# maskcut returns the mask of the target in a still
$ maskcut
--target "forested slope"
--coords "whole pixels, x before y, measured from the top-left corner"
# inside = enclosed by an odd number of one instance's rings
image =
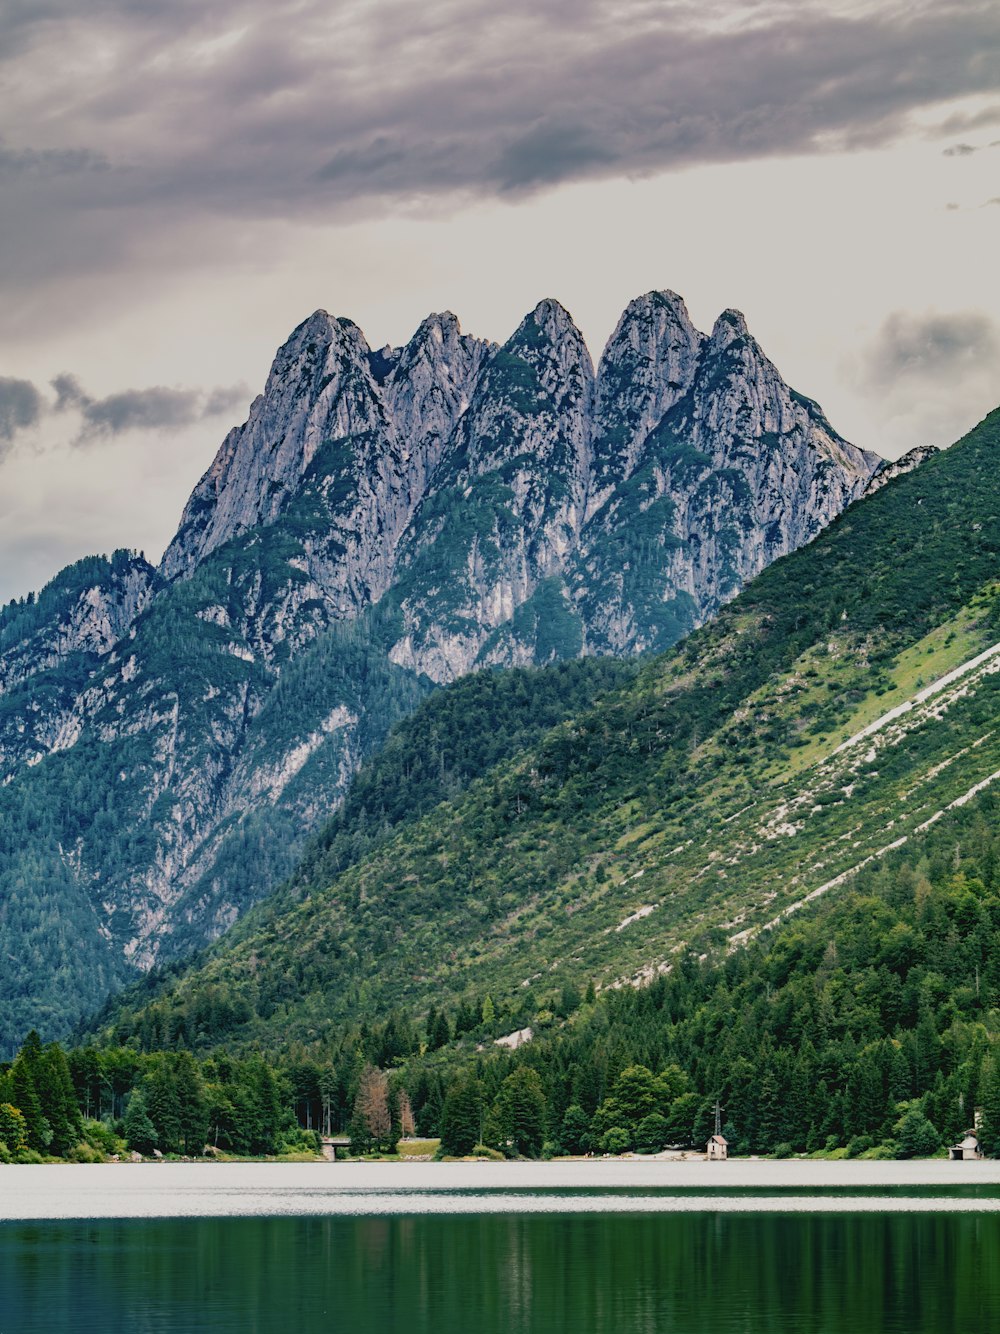
[[[149,1044],[317,1040],[351,1016],[374,1018],[397,1006],[414,1014],[460,997],[487,993],[513,1026],[552,1011],[564,989],[658,974],[685,948],[717,949],[916,835],[1000,768],[994,655],[948,684],[951,673],[1000,639],[997,590],[1000,513],[995,477],[1000,441],[1000,411],[956,445],[852,507],[809,546],[771,566],[712,622],[612,694],[429,811],[380,836],[360,860],[344,848],[372,813],[364,800],[342,818],[290,885],[192,969],[154,980],[103,1020],[103,1031]],[[846,746],[901,702],[909,708]]]
[[[670,972],[646,986],[595,993],[565,985],[552,1012],[534,1014],[535,1035],[514,1052],[493,1043],[514,1015],[490,996],[476,993],[419,1018],[401,1011],[331,1030],[320,1044],[277,1043],[267,1062],[218,1051],[196,1062],[184,1049],[142,1055],[132,1046],[81,1047],[68,1055],[30,1041],[0,1086],[0,1125],[9,1151],[68,1153],[82,1134],[94,1150],[117,1151],[116,1133],[134,1150],[198,1153],[206,1136],[225,1150],[246,1153],[309,1148],[294,1125],[349,1131],[357,1149],[391,1146],[405,1125],[442,1139],[445,1153],[469,1153],[479,1141],[511,1155],[662,1150],[665,1146],[703,1147],[719,1103],[731,1152],[906,1157],[933,1155],[978,1123],[985,1151],[1000,1155],[1000,843],[998,794],[985,791],[851,879],[840,896],[828,896],[750,942],[710,959],[693,948],[678,952]],[[80,1115],[105,1118],[81,1126]]]

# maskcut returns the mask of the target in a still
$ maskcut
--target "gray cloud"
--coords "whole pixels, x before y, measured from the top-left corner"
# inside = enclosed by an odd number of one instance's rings
[[[875,443],[892,455],[919,444],[950,445],[1000,402],[1000,326],[978,311],[962,311],[949,313],[896,311],[887,318],[873,339],[846,359],[842,371],[847,381],[868,400],[881,432]]]
[[[102,436],[117,435],[132,430],[159,430],[189,426],[200,417],[201,396],[198,391],[157,387],[123,391],[98,400],[86,400],[79,404],[82,419],[81,442]]]
[[[201,418],[227,415],[245,408],[249,397],[249,390],[244,382],[226,387],[218,387],[205,394],[200,413]]]
[[[993,91],[1000,50],[1000,10],[992,0],[939,0],[914,6],[875,0],[867,11],[829,4],[719,1],[709,5],[511,0],[499,7],[483,0],[369,0],[365,5],[302,0],[293,17],[267,0],[221,0],[217,5],[100,0],[84,9],[68,0],[9,5],[0,19],[0,52],[22,72],[7,112],[11,124],[44,124],[63,147],[3,147],[0,158],[6,185],[0,201],[0,276],[17,285],[48,281],[60,271],[115,268],[160,236],[212,219],[356,216],[384,205],[526,194],[570,181],[647,174],[678,166],[879,144],[899,134],[911,112],[959,96]],[[100,78],[86,55],[93,49],[101,53]]]
[[[971,155],[978,151],[976,147],[966,143],[960,143],[943,150],[943,155],[947,157],[963,157]]]
[[[71,148],[59,150],[9,149],[0,145],[0,176],[19,176],[23,175],[50,176],[68,173],[104,171],[110,169],[110,163],[103,154],[84,148]]]
[[[212,389],[154,387],[124,390],[101,398],[94,398],[85,391],[77,376],[63,372],[50,382],[56,398],[50,404],[31,381],[0,376],[0,458],[19,430],[38,424],[48,414],[79,413],[81,428],[75,444],[88,444],[100,438],[119,435],[127,431],[156,431],[184,428],[202,420],[233,413],[247,402],[249,389],[243,384],[217,387]]]
[[[880,391],[895,385],[902,379],[926,382],[951,381],[969,371],[988,369],[995,371],[998,395],[1000,399],[1000,330],[988,317],[976,312],[958,312],[949,314],[894,312],[886,320],[866,355],[864,380],[871,390]]]
[[[80,407],[92,401],[86,394],[77,376],[69,373],[62,373],[54,378],[50,383],[57,396],[53,407],[53,411],[60,413],[70,409]]]
[[[25,429],[37,423],[43,413],[44,401],[32,382],[26,380],[0,376],[0,455],[19,430]]]
[[[76,376],[66,373],[53,378],[52,387],[57,393],[53,411],[78,410],[82,427],[76,443],[85,444],[102,437],[115,436],[130,431],[158,431],[183,428],[206,418],[228,413],[247,400],[247,389],[243,384],[206,390],[157,386],[141,389],[129,389],[98,399],[88,396]]]

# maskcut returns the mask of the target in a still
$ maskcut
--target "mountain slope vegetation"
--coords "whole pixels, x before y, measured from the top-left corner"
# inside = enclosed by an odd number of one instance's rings
[[[596,704],[492,768],[466,790],[359,845],[360,859],[344,848],[369,804],[342,818],[280,894],[260,907],[193,968],[153,978],[101,1021],[103,1033],[148,1044],[320,1040],[350,1016],[375,1018],[397,1008],[413,1013],[463,997],[486,994],[512,1025],[553,1011],[564,988],[656,977],[686,949],[722,950],[926,831],[1000,773],[997,713],[1000,655],[988,652],[1000,639],[1000,502],[994,482],[1000,439],[1000,410],[953,447],[851,507],[811,544],[771,566],[712,622]]]
[[[282,345],[245,423],[231,430],[189,499],[175,537],[156,571],[134,552],[83,561],[0,615],[0,950],[14,963],[0,975],[0,1046],[15,1043],[37,1022],[47,1039],[67,1030],[107,988],[214,939],[292,872],[309,836],[341,801],[357,768],[430,690],[475,668],[537,665],[606,652],[623,657],[665,648],[707,618],[768,562],[808,540],[876,478],[885,461],[844,441],[812,402],[787,387],[736,311],[723,312],[708,335],[696,330],[677,294],[653,291],[629,303],[596,367],[569,313],[553,299],[540,302],[502,347],[463,334],[450,312],[427,317],[406,346],[374,353],[353,321],[317,310]]]

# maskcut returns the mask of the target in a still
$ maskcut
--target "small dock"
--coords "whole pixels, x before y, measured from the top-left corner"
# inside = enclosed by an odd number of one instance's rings
[[[339,1136],[321,1136],[322,1151],[325,1159],[331,1162],[336,1161],[336,1152],[338,1148],[349,1148],[350,1144],[350,1138],[346,1135]]]

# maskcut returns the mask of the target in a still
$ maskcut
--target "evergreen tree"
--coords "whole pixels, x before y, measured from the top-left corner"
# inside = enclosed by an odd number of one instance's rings
[[[157,1143],[164,1152],[178,1152],[181,1146],[181,1111],[175,1082],[165,1060],[161,1058],[145,1081],[145,1101],[149,1117],[155,1127]]]
[[[177,1103],[177,1132],[179,1141],[184,1153],[189,1156],[201,1156],[208,1132],[207,1108],[201,1076],[194,1059],[190,1053],[185,1051],[176,1053],[173,1062],[173,1080]]]
[[[980,1092],[982,1112],[982,1120],[980,1138],[985,1153],[992,1157],[1000,1157],[1000,1060],[996,1048],[991,1048],[984,1059],[980,1081]]]
[[[10,1089],[13,1105],[21,1111],[26,1121],[28,1147],[40,1153],[46,1153],[53,1137],[52,1128],[44,1113],[37,1087],[37,1083],[42,1057],[41,1044],[37,1031],[31,1030],[12,1066],[10,1080]]]
[[[37,1061],[35,1077],[36,1087],[43,1112],[52,1132],[49,1149],[53,1155],[64,1155],[80,1141],[82,1130],[79,1110],[66,1056],[58,1044],[51,1044],[40,1052]]]
[[[148,1114],[145,1099],[141,1089],[137,1089],[131,1096],[127,1105],[122,1127],[122,1133],[130,1149],[143,1154],[150,1154],[157,1145],[157,1131]]]
[[[544,1137],[546,1101],[540,1077],[537,1071],[529,1067],[522,1067],[504,1080],[493,1103],[490,1115],[490,1138],[495,1145],[511,1155],[535,1157],[540,1153]]]
[[[897,1148],[897,1156],[902,1159],[931,1156],[940,1149],[941,1138],[938,1132],[924,1114],[918,1099],[909,1105],[894,1126]]]
[[[578,1104],[571,1104],[566,1110],[563,1117],[559,1139],[565,1153],[575,1155],[586,1152],[591,1148],[590,1132],[590,1119]]]
[[[451,1085],[445,1098],[440,1121],[441,1151],[450,1156],[463,1156],[469,1154],[482,1138],[484,1110],[483,1088],[479,1080],[467,1075],[458,1079]]]

